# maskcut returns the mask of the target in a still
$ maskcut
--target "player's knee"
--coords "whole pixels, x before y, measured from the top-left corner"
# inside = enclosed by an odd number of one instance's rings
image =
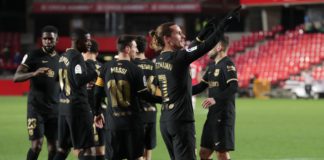
[[[229,154],[229,153],[225,151],[223,152],[217,152],[217,154],[218,160],[229,160],[230,159]]]
[[[92,146],[91,148],[88,148],[79,150],[78,156],[80,157],[81,156],[95,156],[94,152],[95,154],[95,150]]]
[[[48,152],[56,152],[57,151],[57,147],[54,145],[48,145],[47,150],[48,148]]]
[[[31,149],[34,151],[32,152],[39,153],[41,151],[43,142],[40,138],[39,140],[36,140],[32,141],[32,144]]]
[[[202,160],[206,160],[211,159],[212,153],[213,151],[210,150],[205,148],[201,148],[199,152],[199,154]]]
[[[105,147],[103,146],[99,147],[96,147],[95,151],[96,153],[96,155],[105,155]]]

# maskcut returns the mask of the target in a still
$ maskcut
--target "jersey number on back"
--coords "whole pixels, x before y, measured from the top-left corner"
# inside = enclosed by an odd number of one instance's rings
[[[71,94],[71,89],[70,84],[68,79],[67,70],[65,69],[59,69],[59,80],[61,91],[64,91],[65,95],[68,96]]]
[[[130,92],[130,85],[128,81],[122,80],[110,80],[107,82],[107,86],[110,93],[110,96],[112,107],[126,107],[130,106],[131,93]]]

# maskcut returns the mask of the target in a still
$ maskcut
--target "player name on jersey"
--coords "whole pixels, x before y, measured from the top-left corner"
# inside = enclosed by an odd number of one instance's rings
[[[162,62],[156,62],[156,69],[160,69],[160,68],[164,69],[169,70],[171,71],[173,67],[174,66],[170,63]]]

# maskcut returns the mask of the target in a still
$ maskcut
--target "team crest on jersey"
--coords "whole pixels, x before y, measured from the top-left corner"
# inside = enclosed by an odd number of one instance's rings
[[[197,50],[197,46],[192,47],[185,50],[188,52],[191,52]]]
[[[54,77],[54,73],[55,74],[53,70],[49,69],[47,72],[47,76],[50,77]]]
[[[215,78],[216,77],[219,75],[220,71],[220,69],[215,69],[214,74]]]
[[[75,67],[75,74],[82,74],[82,70],[80,65],[78,63]]]

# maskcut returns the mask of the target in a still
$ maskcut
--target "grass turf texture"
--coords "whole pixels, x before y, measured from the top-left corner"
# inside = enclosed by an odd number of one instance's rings
[[[237,105],[236,136],[236,151],[231,153],[232,159],[237,160],[324,160],[324,100],[285,100],[281,99],[267,100],[237,99],[236,103]],[[0,124],[1,128],[0,135],[0,160],[12,160],[25,159],[27,151],[30,145],[28,138],[26,126],[26,97],[0,97]],[[199,150],[200,138],[207,111],[202,109],[200,105],[197,105],[195,110],[197,146],[197,150]],[[168,160],[169,158],[166,148],[159,131],[159,126],[157,126],[157,132],[158,144],[153,153],[153,160]],[[44,145],[39,160],[47,159],[46,145]],[[78,159],[73,156],[69,156],[69,160]],[[202,99],[198,98],[197,103],[201,104]]]

